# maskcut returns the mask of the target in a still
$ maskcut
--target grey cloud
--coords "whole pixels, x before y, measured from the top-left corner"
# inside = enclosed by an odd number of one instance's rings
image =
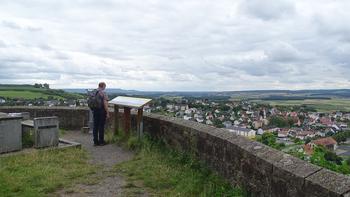
[[[242,1],[241,6],[240,8],[250,15],[261,19],[263,20],[267,20],[278,19],[284,16],[289,16],[294,14],[295,10],[295,6],[292,1],[286,0],[281,0],[277,1],[273,0],[263,0],[265,1],[257,0],[245,0],[247,1]]]
[[[21,29],[21,27],[15,23],[10,21],[2,21],[2,26],[13,29]]]
[[[288,43],[282,42],[279,42],[275,43],[271,44],[273,45],[267,46],[266,53],[266,54],[271,61],[284,62],[291,62],[298,61],[301,57],[301,55],[299,51],[294,47]]]
[[[31,26],[27,25],[29,26],[24,26],[24,27],[12,21],[3,20],[1,24],[5,27],[8,28],[16,30],[22,30],[35,31],[33,32],[37,31],[41,31],[42,29],[42,28]]]
[[[1,40],[0,41],[0,48],[6,48],[7,46],[5,42]]]

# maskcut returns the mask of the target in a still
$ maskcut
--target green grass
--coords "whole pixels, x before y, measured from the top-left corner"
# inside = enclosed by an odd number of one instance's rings
[[[269,104],[275,106],[290,106],[307,105],[313,107],[318,111],[320,112],[341,111],[350,111],[350,99],[323,99],[325,100],[319,99],[308,99],[304,100],[253,100],[259,103],[264,103]]]
[[[90,175],[95,173],[96,167],[88,163],[88,157],[86,151],[79,149],[69,149],[65,150],[42,150],[24,154],[4,157],[0,157],[0,197],[13,197],[17,196],[36,197],[44,196],[60,188],[71,186],[72,184],[86,180]]]
[[[132,143],[132,147],[141,147],[138,153],[133,160],[116,165],[115,169],[127,177],[127,183],[124,189],[124,195],[129,196],[134,196],[145,191],[152,196],[243,196],[244,194],[241,189],[235,188],[223,179],[209,170],[202,164],[188,155],[165,148],[165,146],[150,140],[143,140],[141,144],[135,144],[135,138],[131,138],[128,143],[129,147]]]
[[[20,85],[4,84],[0,84],[0,90],[16,90],[27,91],[25,90],[30,91],[44,91],[47,89],[36,88],[32,85]]]
[[[79,94],[65,92],[62,90],[55,89],[35,88],[34,86],[30,85],[12,85],[0,84],[0,97],[2,97],[10,99],[36,99],[40,98],[47,99],[51,96],[55,99],[80,99],[85,97]]]
[[[19,99],[17,98],[24,99],[33,99],[42,98],[47,99],[50,95],[43,93],[45,92],[37,91],[32,91],[22,90],[24,91],[18,90],[1,90],[0,93],[0,97],[15,99]],[[58,99],[62,99],[62,97],[58,96],[53,96],[53,98]]]

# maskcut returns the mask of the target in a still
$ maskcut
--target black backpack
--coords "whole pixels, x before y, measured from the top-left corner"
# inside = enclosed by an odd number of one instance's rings
[[[91,110],[96,109],[100,109],[102,106],[102,102],[103,102],[101,97],[99,93],[99,90],[95,89],[95,90],[88,92],[88,102],[87,100],[88,106]]]

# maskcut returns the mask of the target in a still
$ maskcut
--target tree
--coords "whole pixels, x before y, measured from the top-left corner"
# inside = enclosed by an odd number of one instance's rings
[[[311,138],[309,137],[307,137],[305,141],[305,144],[307,144],[311,142]]]
[[[49,84],[45,83],[44,82],[43,86],[45,89],[49,89]]]
[[[34,86],[34,88],[41,88],[43,86],[41,84],[35,83]]]
[[[224,126],[220,120],[218,119],[214,119],[213,121],[213,125],[218,128],[223,128]]]
[[[293,118],[289,117],[287,118],[287,122],[290,128],[291,127],[294,125],[294,121]]]
[[[262,135],[261,140],[261,142],[266,145],[271,146],[275,145],[276,143],[276,137],[273,133],[267,132],[266,132]]]
[[[280,116],[272,116],[269,121],[269,125],[273,127],[277,127],[284,128],[289,126],[288,120],[287,122],[286,119]]]
[[[225,112],[225,111],[229,111],[230,109],[230,107],[226,105],[222,104],[219,106],[219,110]]]
[[[347,138],[350,137],[350,132],[348,131],[344,132],[340,132],[332,136],[334,140],[335,139],[337,142],[337,143],[341,143],[347,141]]]

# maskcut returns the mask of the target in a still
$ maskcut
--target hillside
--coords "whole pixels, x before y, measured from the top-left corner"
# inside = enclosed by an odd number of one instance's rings
[[[0,85],[0,98],[9,99],[31,99],[29,100],[38,99],[78,99],[83,97],[82,95],[75,93],[70,93],[66,92],[63,90],[59,90],[41,87],[35,87],[35,85],[29,85],[27,84],[23,85],[1,84]]]

